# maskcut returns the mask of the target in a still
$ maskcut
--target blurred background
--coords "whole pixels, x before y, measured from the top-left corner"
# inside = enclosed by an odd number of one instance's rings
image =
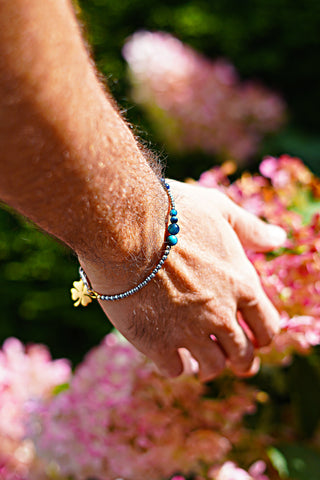
[[[167,164],[167,175],[182,180],[189,177],[197,179],[200,173],[218,163],[230,160],[237,164],[239,173],[244,169],[255,171],[264,155],[287,153],[298,156],[316,173],[320,175],[320,62],[320,3],[316,0],[257,0],[247,1],[231,0],[193,1],[163,0],[157,3],[140,0],[79,0],[75,6],[93,56],[106,84],[129,122],[134,125],[136,135]],[[78,279],[76,259],[72,253],[4,206],[0,211],[0,274],[1,284],[0,343],[9,336],[16,336],[24,342],[40,342],[48,345],[54,357],[70,357],[74,364],[112,328],[95,302],[85,309],[75,309],[69,295],[72,282]]]

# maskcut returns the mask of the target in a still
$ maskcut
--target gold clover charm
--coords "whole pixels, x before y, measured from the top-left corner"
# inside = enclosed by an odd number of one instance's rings
[[[78,281],[73,282],[73,287],[75,288],[71,288],[71,296],[73,301],[75,301],[74,306],[77,307],[80,305],[84,306],[84,307],[88,305],[92,300],[91,296],[89,295],[86,287],[81,279]]]

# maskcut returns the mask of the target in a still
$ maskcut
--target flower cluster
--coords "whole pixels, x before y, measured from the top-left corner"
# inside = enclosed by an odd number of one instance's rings
[[[100,346],[91,351],[83,363],[76,371],[69,390],[46,402],[34,403],[34,411],[31,418],[29,434],[33,439],[41,457],[56,465],[56,473],[64,477],[77,479],[96,478],[109,480],[121,477],[127,480],[137,480],[144,477],[153,480],[168,477],[178,471],[182,473],[199,472],[203,466],[221,461],[242,436],[242,420],[244,415],[255,411],[256,390],[240,382],[234,382],[228,393],[225,388],[224,396],[216,399],[204,397],[205,387],[193,376],[184,376],[175,380],[164,379],[156,372],[151,364],[129,344],[120,342],[111,333]]]
[[[285,121],[285,105],[281,98],[266,88],[253,82],[240,82],[235,68],[225,60],[211,61],[167,33],[154,33],[141,31],[134,34],[124,46],[123,54],[129,65],[133,86],[134,100],[145,108],[165,141],[168,148],[182,152],[194,150],[216,155],[222,159],[231,158],[239,162],[244,162],[257,151],[260,142],[265,134],[279,129]]]
[[[238,467],[234,462],[228,461],[222,465],[213,467],[209,470],[208,475],[208,479],[221,480],[269,480],[267,476],[264,473],[266,466],[263,461],[257,461],[246,471]],[[182,477],[178,476],[171,479],[173,480],[186,480]],[[197,480],[205,480],[204,478],[198,477]]]
[[[26,432],[25,421],[28,414],[28,401],[39,398],[43,399],[51,397],[54,387],[68,381],[71,374],[69,363],[65,360],[52,361],[47,348],[41,345],[34,345],[25,349],[17,339],[11,338],[6,340],[0,352],[0,478],[7,480],[23,480],[29,478],[29,471],[32,471],[33,480],[37,478],[36,472],[41,471],[40,479],[45,477],[35,457],[35,451],[33,442],[26,438]]]
[[[312,346],[320,344],[320,234],[320,215],[316,213],[320,203],[320,182],[299,159],[283,155],[278,159],[269,156],[260,164],[260,170],[263,176],[245,174],[233,184],[228,183],[227,173],[231,170],[228,164],[204,173],[200,178],[199,183],[204,186],[220,188],[237,203],[258,216],[281,226],[287,231],[288,237],[285,247],[272,254],[267,254],[248,252],[248,255],[260,276],[264,289],[282,316],[282,331],[274,340],[271,346],[263,350],[262,354],[264,361],[280,363],[289,362],[291,352],[308,353]]]

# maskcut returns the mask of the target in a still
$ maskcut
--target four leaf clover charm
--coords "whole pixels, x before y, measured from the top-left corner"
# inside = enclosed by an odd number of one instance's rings
[[[71,288],[71,296],[73,301],[75,301],[74,306],[77,307],[80,305],[85,306],[87,306],[92,300],[91,296],[89,295],[86,287],[81,279],[78,281],[73,282],[73,288]]]

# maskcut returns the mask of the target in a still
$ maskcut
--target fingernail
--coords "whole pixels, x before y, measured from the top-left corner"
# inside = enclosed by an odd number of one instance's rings
[[[259,357],[255,357],[255,358],[249,371],[250,376],[252,376],[256,375],[259,371],[260,370],[261,362]]]
[[[183,365],[183,373],[188,375],[195,374],[199,372],[199,363],[195,360],[187,349],[183,348],[179,348],[179,352]]]
[[[236,375],[241,378],[248,378],[253,376],[257,374],[259,371],[261,363],[259,357],[255,357],[249,369],[245,372],[240,372],[233,368],[232,369],[235,374]]]
[[[268,239],[273,246],[281,246],[286,241],[287,237],[285,230],[278,226],[274,225],[269,225],[268,228]]]

